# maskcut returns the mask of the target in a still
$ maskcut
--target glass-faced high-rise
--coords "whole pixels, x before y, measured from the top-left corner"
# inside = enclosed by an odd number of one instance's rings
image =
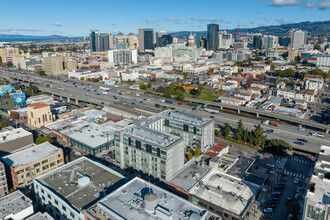
[[[139,51],[141,52],[145,52],[145,50],[150,50],[154,49],[154,36],[153,29],[147,28],[142,28],[140,29],[139,30]]]
[[[212,50],[214,51],[218,49],[219,43],[219,26],[218,24],[214,24],[212,23],[207,25],[207,48],[208,50]]]
[[[91,30],[90,33],[90,48],[91,52],[99,52],[100,48],[99,47],[99,34],[98,30]]]

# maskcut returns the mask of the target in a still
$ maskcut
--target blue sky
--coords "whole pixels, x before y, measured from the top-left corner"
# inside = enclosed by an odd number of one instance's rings
[[[248,27],[254,27],[264,25],[273,25],[306,21],[321,21],[330,20],[330,0],[197,0],[87,0],[1,0],[0,19],[0,34],[50,35],[55,34],[67,36],[87,36],[90,29],[98,29],[102,32],[122,32],[127,35],[130,32],[137,33],[138,28],[143,27],[150,27],[156,30],[177,31],[185,30],[190,31],[202,31],[206,29],[206,24],[213,22],[219,23],[221,29],[236,28],[238,23],[241,28]]]

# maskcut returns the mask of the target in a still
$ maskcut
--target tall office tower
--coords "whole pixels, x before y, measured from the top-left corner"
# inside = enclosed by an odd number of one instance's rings
[[[136,35],[132,33],[129,33],[127,36],[127,48],[131,50],[137,49],[138,47],[138,39]]]
[[[289,37],[280,37],[279,40],[279,45],[285,47],[289,47],[291,43],[291,38]]]
[[[98,52],[100,51],[99,38],[99,31],[97,30],[91,30],[90,33],[90,48],[91,52]]]
[[[275,42],[275,36],[265,35],[263,38],[263,49],[270,49],[274,48]]]
[[[207,43],[208,43],[206,38],[204,36],[201,40],[201,48],[203,48],[207,49]]]
[[[207,43],[208,41],[207,48],[208,50],[212,50],[214,51],[218,49],[219,39],[219,25],[217,24],[212,23],[207,25]]]
[[[108,51],[109,49],[113,49],[113,37],[112,33],[101,33],[99,36],[100,51]]]
[[[253,37],[253,48],[257,49],[261,49],[262,47],[262,34],[254,34]]]
[[[200,48],[201,47],[201,43],[202,37],[200,36],[196,36],[198,35],[194,34],[194,44],[196,48]]]
[[[293,36],[294,30],[291,30],[287,32],[286,35],[289,39],[290,37],[290,41],[289,45],[292,49],[293,41]]]
[[[138,30],[139,34],[138,38],[139,46],[139,52],[145,52],[147,50],[152,50],[153,48],[154,43],[153,37],[154,39],[153,29],[151,28],[142,28]]]
[[[195,40],[194,37],[192,33],[190,33],[190,36],[188,38],[188,47],[194,47],[195,45],[194,46],[195,41],[194,43]]]
[[[160,47],[164,47],[170,44],[172,44],[173,40],[173,37],[172,36],[167,34],[168,35],[162,35],[162,36],[158,38],[157,46]]]
[[[219,31],[219,49],[229,49],[232,45],[233,47],[233,35],[231,34],[229,34],[225,31]]]
[[[160,42],[160,38],[161,40],[162,36],[167,35],[169,34],[165,31],[158,31],[156,35],[156,42],[157,40],[156,45],[158,46],[158,48],[161,43]]]
[[[299,49],[303,47],[303,45],[307,43],[307,34],[306,32],[301,30],[296,30],[298,31],[294,31],[293,35],[293,39],[292,48],[295,49]]]

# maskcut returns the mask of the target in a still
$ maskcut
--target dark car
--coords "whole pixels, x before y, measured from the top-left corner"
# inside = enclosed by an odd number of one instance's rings
[[[298,138],[297,140],[301,142],[309,142],[307,140],[302,138]]]
[[[304,143],[299,141],[295,141],[294,143],[298,145],[304,145]]]

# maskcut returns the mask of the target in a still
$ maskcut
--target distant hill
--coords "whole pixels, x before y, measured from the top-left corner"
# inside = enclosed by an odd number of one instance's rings
[[[76,39],[81,39],[84,37],[70,37],[57,35],[41,36],[23,35],[5,34],[0,34],[0,41],[42,41],[57,40]]]
[[[280,36],[285,34],[285,33],[291,29],[301,29],[305,31],[309,32],[309,35],[320,36],[330,36],[330,21],[325,21],[313,22],[305,21],[307,22],[295,23],[278,25],[264,26],[252,28],[240,28],[240,33],[260,33],[270,35],[276,35]],[[169,33],[176,37],[189,36],[189,35],[191,31],[181,31],[179,32]],[[198,35],[206,35],[206,31],[200,31],[198,32],[194,31],[192,32]],[[229,33],[233,33],[237,31],[237,29],[227,29],[225,30]]]

